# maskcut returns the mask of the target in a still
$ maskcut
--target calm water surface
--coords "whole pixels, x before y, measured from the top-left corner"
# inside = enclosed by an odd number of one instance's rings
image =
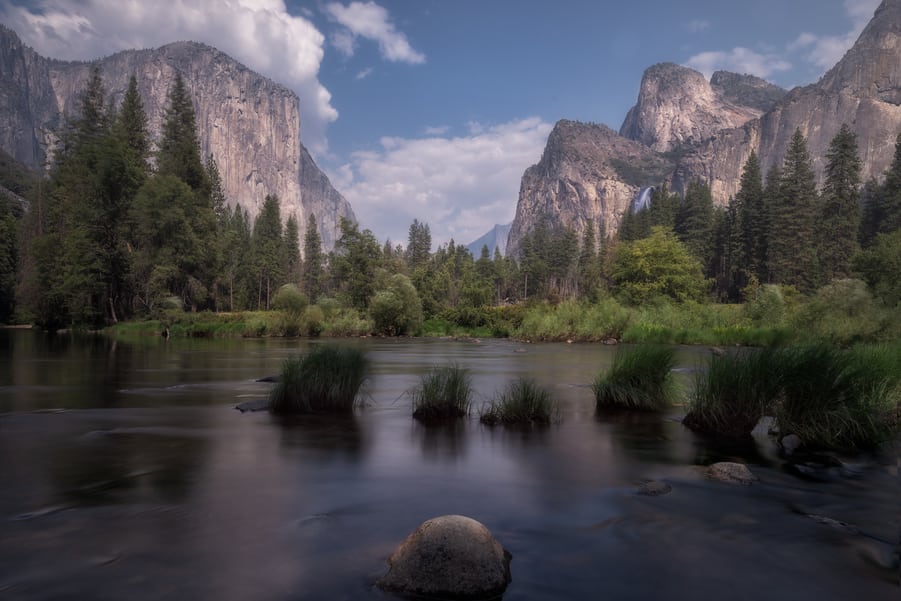
[[[589,383],[613,358],[612,348],[594,345],[524,345],[509,341],[383,340],[350,341],[366,350],[374,367],[364,406],[353,417],[277,419],[265,413],[240,414],[234,404],[266,396],[269,386],[253,380],[277,372],[284,358],[309,348],[309,342],[277,340],[205,341],[119,340],[0,331],[0,599],[210,600],[391,599],[373,586],[394,547],[423,520],[442,514],[461,513],[484,522],[512,554],[512,581],[504,600],[576,599],[895,600],[901,598],[896,558],[901,506],[896,458],[854,458],[856,477],[827,482],[802,481],[786,472],[768,438],[744,448],[721,448],[696,437],[676,420],[680,416],[596,417]],[[545,430],[512,430],[482,427],[474,417],[450,427],[425,428],[412,420],[406,392],[431,365],[454,361],[471,368],[481,402],[517,376],[530,376],[552,391],[562,406],[562,422]],[[747,462],[761,480],[752,487],[737,487],[705,481],[696,467],[727,458]],[[704,356],[705,349],[680,349],[679,366],[685,383]],[[637,485],[644,479],[665,480],[674,490],[661,498],[636,495]]]

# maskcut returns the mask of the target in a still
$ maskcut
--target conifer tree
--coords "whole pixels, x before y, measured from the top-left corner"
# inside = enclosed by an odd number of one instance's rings
[[[431,248],[432,242],[429,225],[414,219],[409,229],[407,249],[407,261],[411,272],[427,264],[431,255]]]
[[[858,237],[861,248],[869,248],[876,239],[884,218],[883,197],[882,187],[875,178],[871,178],[864,185],[861,195],[861,222]]]
[[[277,196],[270,194],[265,197],[263,205],[254,222],[252,237],[252,244],[254,260],[254,267],[257,285],[257,310],[269,310],[271,297],[277,287],[283,283],[284,273],[282,269],[284,253],[284,243],[280,212],[280,204]]]
[[[860,160],[858,156],[856,136],[847,124],[843,124],[839,132],[832,140],[826,158],[825,180],[822,192],[822,203],[817,221],[818,237],[818,257],[820,266],[827,282],[839,278],[846,278],[851,274],[851,259],[859,249],[857,236],[860,226]]]
[[[284,256],[282,269],[285,276],[285,280],[290,283],[299,282],[301,265],[300,260],[299,229],[296,217],[292,213],[285,224],[283,239],[283,250]]]
[[[891,233],[901,228],[901,133],[899,133],[896,142],[893,162],[886,173],[881,195],[878,233]]]
[[[676,215],[675,224],[675,233],[691,252],[707,270],[712,259],[713,219],[713,202],[709,186],[695,179],[689,185],[682,203]]]
[[[590,299],[595,297],[600,286],[601,277],[597,249],[595,225],[593,219],[588,219],[585,226],[578,262],[578,288],[580,297]]]
[[[209,199],[209,182],[200,153],[200,147],[193,104],[180,73],[176,73],[176,77],[168,98],[168,105],[164,112],[161,136],[157,153],[157,173],[161,175],[172,175],[183,181],[193,190],[200,193],[202,197]]]
[[[776,283],[792,285],[805,293],[812,290],[816,282],[815,227],[818,200],[814,173],[805,138],[798,128],[794,134],[784,160],[778,195],[771,211],[771,234],[768,247],[768,264],[771,276]]]
[[[745,164],[740,181],[740,187],[735,199],[733,213],[730,217],[733,223],[733,236],[739,236],[738,245],[733,242],[734,272],[744,272],[745,285],[752,276],[759,281],[764,281],[766,274],[766,250],[767,230],[766,207],[760,163],[756,152],[752,151]]]
[[[324,280],[324,257],[322,249],[321,238],[319,233],[315,215],[311,213],[308,218],[304,238],[303,267],[302,289],[307,295],[311,302],[315,302],[321,294]]]

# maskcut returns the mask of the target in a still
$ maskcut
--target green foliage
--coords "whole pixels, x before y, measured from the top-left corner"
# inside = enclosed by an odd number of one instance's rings
[[[685,247],[672,232],[660,227],[654,227],[650,236],[644,239],[629,243],[621,243],[616,250],[616,254],[611,270],[611,277],[615,285],[615,289],[629,302],[638,304],[659,296],[667,296],[679,301],[694,300],[700,301],[705,297],[707,286],[699,262],[691,256]]]
[[[304,291],[310,299],[316,301],[321,295],[324,282],[324,258],[320,236],[315,215],[310,214],[308,218],[304,238],[304,243],[302,285]]]
[[[444,366],[434,366],[426,373],[422,375],[418,386],[408,391],[412,401],[413,417],[428,422],[463,417],[469,414],[473,395],[470,375],[467,369],[455,364]]]
[[[857,255],[854,260],[854,269],[862,276],[876,296],[882,300],[887,307],[896,307],[901,305],[901,249],[901,228],[890,234],[879,234],[871,247]]]
[[[793,323],[793,329],[799,333],[802,338],[826,342],[839,346],[848,346],[868,340],[879,340],[882,332],[887,331],[888,321],[892,318],[871,295],[863,281],[851,279],[836,280],[819,289],[810,301],[801,307]]]
[[[278,197],[270,194],[266,196],[260,212],[255,219],[251,241],[252,245],[254,277],[257,283],[257,309],[269,309],[273,287],[283,280],[285,274],[283,270],[284,243],[280,212],[280,203]]]
[[[531,379],[520,378],[510,383],[482,412],[480,416],[480,422],[490,425],[500,424],[509,425],[521,424],[528,425],[547,425],[559,417],[559,408],[552,398],[549,392],[539,386]]]
[[[631,347],[618,347],[611,369],[598,375],[592,386],[598,410],[617,409],[660,411],[671,405],[676,400],[677,388],[672,375],[672,370],[675,364],[675,353],[672,347],[652,345],[639,345]]]
[[[646,158],[633,162],[617,158],[611,158],[610,163],[616,171],[620,180],[632,186],[642,188],[657,185],[671,173],[674,165],[669,159],[660,156]]]
[[[748,437],[759,420],[771,407],[773,400],[778,398],[780,387],[780,367],[772,348],[763,348],[711,356],[706,368],[697,375],[695,388],[683,423],[694,430],[719,436],[738,437]]]
[[[169,93],[168,104],[163,117],[163,124],[156,157],[158,175],[171,175],[182,181],[203,198],[209,198],[210,185],[200,152],[200,147],[197,131],[194,107],[181,74],[177,72],[173,86]]]
[[[780,326],[786,318],[787,304],[780,287],[776,285],[758,286],[748,293],[748,299],[742,308],[745,315],[752,324],[759,326]]]
[[[834,279],[846,278],[850,275],[852,258],[859,249],[857,238],[861,220],[860,209],[860,177],[861,165],[859,157],[856,136],[847,124],[843,124],[839,132],[832,140],[827,154],[826,177],[822,192],[822,203],[817,220],[817,248],[819,265],[823,272],[824,281],[828,282]]]
[[[712,255],[712,243],[714,227],[714,213],[712,197],[709,186],[695,179],[689,184],[683,201],[676,214],[675,219],[674,231],[689,251],[701,264],[704,269],[710,264]]]
[[[303,313],[309,304],[308,298],[293,284],[285,284],[279,288],[273,298],[272,304],[274,309],[299,316]]]
[[[7,210],[4,202],[0,198],[0,323],[7,324],[12,322],[15,309],[15,290],[18,254],[17,236],[18,224],[11,211]]]
[[[350,305],[359,310],[366,310],[374,292],[375,271],[381,257],[381,247],[369,229],[360,231],[357,224],[342,218],[340,226],[341,234],[330,257],[330,264],[335,287],[347,300]]]
[[[368,374],[370,364],[364,353],[359,349],[345,346],[323,345],[315,348],[305,356],[289,358],[283,364],[279,379],[271,391],[269,397],[271,412],[278,414],[321,413],[345,413],[353,411],[360,390]]]
[[[534,305],[526,309],[520,325],[515,330],[516,337],[543,341],[558,340],[597,341],[621,338],[631,319],[630,312],[613,299],[606,298],[596,303],[581,303],[574,301],[566,301],[557,305],[543,303]]]
[[[411,225],[410,225],[406,252],[406,256],[408,267],[412,271],[427,265],[429,261],[431,253],[432,242],[429,225],[425,223],[421,223],[415,218]]]
[[[370,303],[369,313],[373,320],[376,332],[383,335],[392,336],[415,334],[423,323],[422,304],[415,288],[407,277],[401,274],[397,274],[391,277],[386,288],[377,292]]]

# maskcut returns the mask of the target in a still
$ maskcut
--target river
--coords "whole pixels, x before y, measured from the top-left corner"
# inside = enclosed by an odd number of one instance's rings
[[[771,439],[731,449],[699,438],[678,423],[679,409],[666,416],[595,416],[590,382],[612,360],[614,349],[600,345],[524,344],[511,341],[357,340],[374,365],[363,405],[353,416],[280,419],[265,413],[239,413],[236,403],[266,396],[268,385],[254,380],[277,372],[282,361],[317,342],[294,340],[118,340],[97,336],[58,336],[18,330],[0,330],[0,600],[290,600],[391,599],[372,584],[386,570],[386,557],[421,521],[443,514],[464,514],[483,522],[512,554],[512,582],[503,596],[505,601],[554,599],[677,600],[896,600],[901,597],[896,553],[900,526],[898,461],[892,456],[852,458],[848,475],[825,482],[798,479],[785,470]],[[563,409],[560,423],[540,430],[488,428],[472,417],[452,426],[426,428],[412,420],[406,392],[431,365],[456,362],[471,369],[479,406],[514,377],[529,376],[551,391]],[[748,488],[706,481],[699,466],[730,459],[747,463],[760,480]],[[683,348],[678,355],[680,378],[688,386],[707,349]],[[637,495],[638,485],[648,478],[670,483],[673,492],[657,497]]]

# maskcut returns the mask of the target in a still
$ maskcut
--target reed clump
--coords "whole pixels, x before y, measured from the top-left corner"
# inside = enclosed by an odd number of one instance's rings
[[[470,374],[467,369],[457,364],[441,366],[434,366],[426,373],[421,376],[419,385],[407,392],[412,399],[413,417],[423,421],[438,421],[467,416],[470,411],[473,393]]]
[[[640,345],[631,347],[618,347],[611,369],[598,375],[592,386],[595,395],[597,410],[620,409],[655,411],[663,410],[676,400],[678,388],[671,372],[675,364],[675,350],[670,347],[651,345]]]
[[[368,374],[369,362],[364,353],[356,348],[333,345],[323,345],[317,347],[305,356],[288,358],[283,364],[278,381],[271,390],[269,397],[271,412],[279,414],[316,413],[348,413],[353,411],[361,388]]]
[[[507,425],[521,424],[526,425],[547,425],[559,418],[559,409],[549,392],[539,386],[531,379],[521,378],[509,383],[507,387],[501,392],[497,396],[480,415],[480,421],[488,425],[502,424]]]

